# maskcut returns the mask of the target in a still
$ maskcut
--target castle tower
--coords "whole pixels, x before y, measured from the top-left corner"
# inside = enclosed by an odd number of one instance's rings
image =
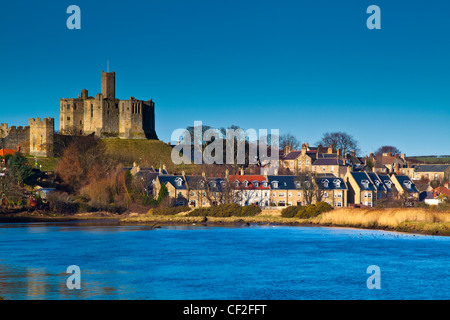
[[[103,96],[104,99],[115,99],[115,72],[110,72],[106,73],[102,71],[101,74],[101,89]]]
[[[46,157],[53,157],[54,153],[53,151],[54,137],[54,119],[49,117],[44,119],[36,118],[37,119],[29,118],[30,138],[30,154],[32,155]]]

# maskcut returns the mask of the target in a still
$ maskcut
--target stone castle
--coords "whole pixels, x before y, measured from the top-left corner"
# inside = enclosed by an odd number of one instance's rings
[[[94,134],[100,138],[115,137],[126,139],[157,139],[155,127],[154,103],[151,99],[147,101],[138,100],[131,96],[129,100],[120,100],[115,98],[115,72],[106,73],[101,71],[101,92],[94,97],[88,96],[88,91],[84,88],[78,98],[66,98],[60,99],[60,135],[85,135]],[[54,156],[54,119],[49,117],[44,119],[30,117],[28,126],[10,126],[4,123],[0,123],[0,149],[12,149],[23,153],[37,156],[48,157]]]
[[[157,139],[155,128],[155,117],[154,113],[155,105],[151,99],[147,101],[138,100],[131,96],[128,100],[120,100],[115,98],[115,72],[105,72],[101,71],[101,92],[94,97],[88,95],[88,91],[85,89],[81,90],[81,95],[77,98],[68,98],[60,99],[60,130],[62,134],[94,134],[102,138],[109,137],[118,137],[124,139]]]
[[[0,123],[0,149],[12,149],[27,154],[45,157],[52,157],[54,154],[54,119],[49,117],[44,119],[36,118],[29,118],[29,126],[22,127],[22,126],[17,127],[15,126],[8,127],[8,125],[4,123]]]

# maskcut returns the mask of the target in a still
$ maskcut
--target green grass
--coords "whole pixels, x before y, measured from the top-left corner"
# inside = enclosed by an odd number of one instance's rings
[[[50,158],[40,157],[36,157],[37,161],[37,168],[39,169],[41,164],[42,166],[42,170],[45,171],[54,171],[55,169],[56,163],[59,158],[55,158],[49,157]],[[32,168],[35,168],[35,157],[33,156],[26,156],[28,162]]]
[[[446,164],[450,163],[450,157],[443,157],[439,158],[429,157],[410,157],[409,160],[416,161],[422,164],[424,163],[427,164]]]
[[[174,165],[171,158],[172,147],[165,143],[159,140],[129,139],[120,139],[104,139],[108,153],[114,158],[119,160],[124,166],[130,166],[130,168],[135,160],[140,167],[148,167],[152,166],[158,169],[161,165],[165,164],[168,171],[172,173],[175,171],[180,172],[184,170],[189,174],[193,169],[193,165]]]

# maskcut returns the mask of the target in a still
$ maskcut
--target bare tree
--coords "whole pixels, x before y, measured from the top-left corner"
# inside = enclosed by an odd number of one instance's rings
[[[359,145],[357,141],[350,135],[344,132],[332,132],[330,133],[325,133],[322,138],[317,144],[320,144],[324,146],[328,146],[330,145],[335,149],[340,149],[343,155],[344,154],[354,151],[357,153],[359,152]]]
[[[382,146],[375,151],[374,153],[376,156],[380,156],[384,153],[390,153],[394,155],[395,154],[401,154],[401,151],[397,148],[393,146],[389,146],[385,145],[386,146]]]
[[[291,147],[294,150],[296,150],[300,148],[301,144],[300,140],[298,139],[293,135],[289,132],[288,133],[280,135],[279,139],[280,143],[280,148],[283,149],[287,146]]]

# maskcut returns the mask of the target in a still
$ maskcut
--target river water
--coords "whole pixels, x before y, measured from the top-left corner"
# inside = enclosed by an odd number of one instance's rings
[[[0,228],[0,295],[7,299],[236,299],[274,300],[335,299],[450,299],[450,237],[425,236],[373,230],[313,227],[260,226],[240,227],[164,227],[156,229],[138,226],[96,225],[45,223],[1,223]],[[69,265],[80,266],[80,289],[69,289],[66,283],[71,274],[66,273]],[[367,280],[373,274],[368,272],[368,266],[379,266],[379,278],[374,283],[380,284],[380,289],[368,289]]]

